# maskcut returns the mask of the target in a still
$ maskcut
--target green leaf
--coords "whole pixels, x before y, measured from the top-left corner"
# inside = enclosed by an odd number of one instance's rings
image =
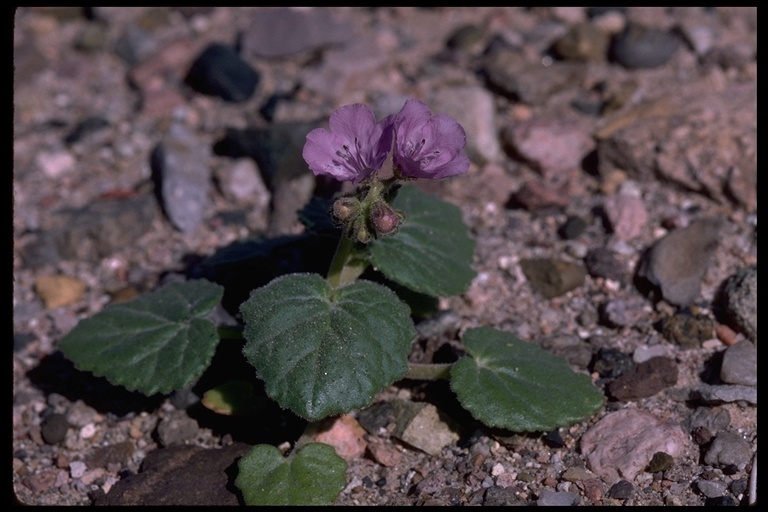
[[[309,420],[315,420],[368,404],[376,393],[404,375],[407,370],[407,357],[416,332],[409,315],[409,309],[388,287],[361,280],[334,289],[317,274],[292,274],[277,278],[267,285],[253,291],[248,301],[242,304],[241,311],[245,325],[243,333],[246,340],[243,351],[249,363],[256,368],[257,376],[264,381],[267,394],[282,406]]]
[[[91,371],[94,375],[104,377],[112,383],[148,395],[166,393],[186,387],[202,374],[211,362],[218,340],[216,326],[205,318],[221,300],[223,288],[203,279],[181,283],[174,283],[128,302],[109,305],[93,316],[83,320],[60,341],[60,349],[81,370]]]
[[[451,369],[451,387],[461,403],[478,420],[489,426],[502,428],[518,432],[531,431],[547,431],[574,423],[596,412],[603,405],[603,396],[592,384],[589,376],[573,372],[564,359],[547,352],[532,344],[520,340],[510,333],[499,331],[489,327],[482,327],[466,331],[463,342],[471,357],[465,357],[456,362]]]
[[[476,272],[471,268],[475,243],[468,235],[468,228],[463,222],[460,209],[454,205],[424,193],[410,184],[401,188],[392,204],[396,208],[405,211],[405,221],[395,235],[380,238],[369,244],[373,265],[388,278],[418,292],[434,296],[448,296],[462,293],[467,290]]]
[[[254,387],[252,383],[246,381],[237,380],[227,382],[205,392],[200,402],[208,409],[223,415],[251,415],[255,414],[260,410],[258,402],[255,398]]]
[[[329,445],[320,443],[310,443],[301,447],[292,458],[284,458],[278,449],[271,445],[257,445],[239,460],[238,465],[239,472],[234,483],[242,493],[246,505],[332,505],[345,486],[347,464]]]

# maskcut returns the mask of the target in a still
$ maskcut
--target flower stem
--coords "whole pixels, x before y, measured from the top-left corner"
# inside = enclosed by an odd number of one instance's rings
[[[453,363],[439,364],[408,363],[409,369],[403,378],[407,379],[422,380],[430,380],[430,381],[443,379],[446,380],[450,377],[450,369]]]
[[[365,269],[369,264],[365,261],[356,257],[355,242],[344,234],[342,234],[328,272],[327,280],[333,288],[335,288],[347,283],[354,281]]]

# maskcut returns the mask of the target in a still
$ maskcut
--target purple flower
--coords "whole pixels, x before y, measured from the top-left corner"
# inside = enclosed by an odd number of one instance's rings
[[[329,175],[340,181],[350,181],[357,183],[368,177],[382,166],[390,151],[392,142],[392,123],[394,116],[388,116],[378,123],[372,110],[365,104],[352,104],[341,107],[331,114],[329,121],[330,131],[320,128],[312,130],[308,135],[303,150],[303,157],[315,175]]]
[[[453,118],[444,114],[432,115],[427,105],[417,100],[408,100],[394,119],[395,144],[393,162],[403,176],[418,178],[439,179],[468,172],[470,162],[463,150],[466,144],[466,135],[464,130]]]

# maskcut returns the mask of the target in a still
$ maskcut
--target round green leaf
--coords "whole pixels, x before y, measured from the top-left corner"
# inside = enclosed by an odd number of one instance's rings
[[[565,360],[543,350],[535,345],[520,340],[510,333],[499,331],[489,327],[469,329],[462,340],[471,357],[465,357],[456,362],[451,369],[451,387],[461,403],[475,418],[489,426],[520,432],[527,431],[546,431],[574,423],[596,412],[603,405],[603,396],[592,384],[589,376],[573,372]]]
[[[128,302],[109,305],[93,316],[83,320],[60,341],[60,349],[78,368],[106,378],[112,383],[143,394],[166,393],[186,387],[202,374],[210,363],[219,339],[216,326],[205,318],[221,300],[223,287],[204,280],[197,280],[181,283],[174,283]]]
[[[301,447],[292,458],[284,458],[278,449],[271,445],[257,445],[238,461],[238,475],[234,483],[242,493],[246,505],[331,505],[345,486],[347,464],[334,450],[331,446],[320,443],[310,443]]]
[[[405,211],[405,220],[396,235],[380,238],[369,244],[372,264],[388,278],[418,292],[434,296],[448,296],[462,293],[467,290],[476,272],[471,268],[475,243],[468,235],[468,229],[463,221],[460,209],[454,205],[422,192],[414,186],[403,186],[392,203],[393,207]]]
[[[407,370],[407,356],[416,333],[408,306],[398,299],[394,292],[381,285],[361,280],[333,289],[323,277],[315,274],[290,274],[276,279],[251,293],[250,299],[240,306],[245,326],[243,333],[246,340],[243,351],[248,362],[256,368],[257,376],[264,381],[267,394],[277,402],[305,419],[315,420],[369,404],[375,393],[404,375]]]

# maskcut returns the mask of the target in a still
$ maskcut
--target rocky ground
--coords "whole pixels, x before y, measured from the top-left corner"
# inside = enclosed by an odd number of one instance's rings
[[[411,361],[437,361],[461,350],[460,334],[468,328],[490,324],[565,357],[575,371],[589,373],[606,396],[606,406],[594,416],[554,432],[514,433],[482,428],[460,409],[445,386],[398,382],[378,395],[373,406],[339,418],[319,438],[341,445],[350,467],[338,505],[745,505],[755,500],[756,404],[756,8],[431,8],[18,8],[14,16],[13,292],[13,485],[16,501],[31,505],[147,504],[239,504],[242,500],[232,484],[233,462],[253,444],[267,442],[287,450],[303,431],[303,422],[267,402],[256,418],[217,417],[199,405],[199,388],[167,397],[143,398],[73,368],[56,348],[59,340],[83,318],[172,280],[206,276],[206,259],[233,242],[252,236],[274,237],[302,231],[294,213],[314,195],[329,196],[337,189],[309,173],[300,156],[305,134],[341,105],[364,101],[383,118],[412,96],[455,118],[466,128],[472,165],[468,175],[420,186],[459,206],[477,244],[474,265],[477,275],[466,294],[440,299],[441,315],[421,321]],[[417,404],[429,425],[427,439],[404,439],[397,430],[404,404]]]

